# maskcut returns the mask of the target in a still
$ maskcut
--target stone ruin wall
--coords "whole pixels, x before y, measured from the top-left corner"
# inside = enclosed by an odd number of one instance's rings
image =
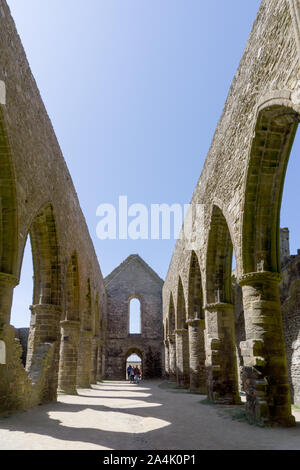
[[[162,376],[163,360],[162,304],[162,290],[163,282],[151,268],[137,255],[131,255],[105,279],[107,294],[108,327],[106,341],[106,362],[105,377],[110,379],[125,380],[125,373],[126,355],[130,352],[139,352],[142,357],[143,376],[146,378]],[[132,298],[140,299],[141,306],[141,334],[129,334],[129,305]],[[153,364],[154,370],[150,370],[149,362]]]
[[[191,201],[193,216],[193,236],[190,240],[183,231],[173,253],[163,290],[164,331],[170,333],[170,316],[175,316],[175,329],[183,311],[190,312],[190,271],[194,253],[198,261],[201,274],[202,304],[206,318],[205,343],[208,392],[210,399],[238,403],[235,382],[236,373],[226,357],[225,350],[233,356],[231,338],[233,329],[231,323],[232,294],[213,285],[213,280],[220,282],[217,275],[229,276],[220,270],[216,273],[213,262],[221,262],[222,256],[229,260],[228,235],[231,240],[236,260],[236,275],[243,289],[243,297],[247,299],[248,336],[246,341],[241,341],[243,349],[242,353],[247,361],[244,378],[249,387],[246,410],[250,419],[263,424],[277,422],[288,426],[293,424],[286,381],[276,393],[276,386],[270,386],[266,377],[286,368],[283,339],[281,328],[279,294],[277,288],[280,278],[278,227],[282,179],[299,120],[300,69],[299,65],[300,45],[300,5],[298,0],[262,0],[259,10],[238,69],[235,75],[200,177]],[[261,310],[264,326],[260,329],[254,325],[259,311],[250,309],[255,304]],[[272,347],[271,328],[278,328],[278,339]],[[172,374],[175,374],[176,356],[179,349],[172,353]],[[177,336],[177,329],[166,337],[170,347],[165,348],[171,353],[171,336]],[[264,331],[267,336],[267,344],[260,334]],[[278,383],[286,374],[282,373],[281,378],[271,383]],[[268,315],[272,303],[273,317]],[[200,212],[195,216],[196,207],[201,207]],[[297,357],[298,346],[293,354]],[[180,363],[179,368],[184,368],[184,364]]]
[[[8,6],[5,0],[0,0],[0,80],[6,91],[6,100],[0,103],[1,211],[0,218],[1,228],[0,251],[0,339],[5,347],[7,363],[0,365],[0,413],[22,409],[47,400],[55,399],[60,341],[59,335],[60,321],[66,318],[67,286],[68,269],[72,256],[76,261],[78,272],[78,304],[76,308],[81,326],[87,307],[88,284],[90,306],[88,316],[100,315],[102,324],[106,324],[106,295],[102,275],[84,217],[67,167],[29,65]],[[31,372],[26,372],[20,359],[22,353],[20,343],[14,339],[14,330],[9,321],[13,289],[19,280],[24,248],[28,233],[30,233],[34,260],[35,280],[33,299],[34,308],[32,317],[43,323],[42,330],[35,320],[32,324],[29,345],[32,357]],[[77,321],[64,325],[66,338],[71,338],[71,327],[77,328]],[[96,325],[93,332],[96,343],[103,334]],[[57,371],[50,378],[52,368]],[[35,307],[42,302],[44,306]]]
[[[285,342],[291,397],[293,403],[300,405],[300,249],[296,255],[291,255],[289,245],[289,230],[285,228],[280,230],[281,239],[282,281],[279,286]],[[234,278],[234,292],[235,296],[234,300],[235,310],[235,327],[237,354],[239,369],[244,364],[239,345],[241,341],[245,341],[245,325],[242,294],[242,289],[236,282],[235,276]],[[242,382],[240,376],[239,381],[240,388],[242,391]]]
[[[300,82],[299,55],[296,36],[289,3],[284,0],[263,0],[255,21],[238,69],[235,75],[220,119],[218,124],[197,185],[192,198],[191,205],[201,204],[204,212],[194,222],[194,238],[191,243],[183,238],[178,240],[173,253],[163,290],[163,310],[165,319],[169,306],[169,296],[172,291],[175,306],[177,301],[177,287],[179,274],[182,280],[187,308],[189,268],[191,253],[194,248],[199,259],[202,276],[204,303],[206,303],[206,264],[208,237],[211,226],[211,211],[214,204],[218,205],[226,217],[235,252],[238,275],[242,275],[244,270],[241,257],[243,208],[245,181],[258,110],[261,104],[274,100],[279,103],[290,102],[293,107],[299,109],[296,95],[292,92],[298,90]],[[273,66],[280,63],[280,67]],[[198,131],[201,135],[201,126]]]

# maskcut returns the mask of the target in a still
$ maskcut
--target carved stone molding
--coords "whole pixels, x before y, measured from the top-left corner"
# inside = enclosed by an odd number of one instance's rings
[[[0,283],[7,284],[8,286],[15,287],[19,284],[19,279],[16,277],[10,274],[4,273],[0,273]]]
[[[44,312],[48,311],[49,313],[52,312],[62,312],[62,309],[60,305],[50,304],[34,304],[36,305],[32,305],[29,307],[31,311],[39,311]]]
[[[261,272],[257,272],[249,273],[242,275],[238,280],[238,284],[241,286],[247,285],[251,285],[252,283],[261,282],[272,282],[278,284],[281,282],[282,278],[281,274],[276,272],[262,271]]]
[[[181,335],[188,333],[188,330],[186,329],[176,329],[175,332],[175,334],[183,334]]]
[[[194,318],[196,319],[191,319],[187,320],[187,324],[193,326],[197,326],[203,324],[203,325],[205,324],[205,320],[204,319]]]
[[[294,29],[295,33],[295,40],[296,42],[299,55],[300,57],[300,1],[298,0],[289,0],[290,10]]]
[[[233,310],[235,305],[228,303],[217,302],[217,303],[208,304],[205,306],[205,310],[211,311],[218,310]]]
[[[80,323],[79,321],[69,320],[64,320],[60,322],[60,325],[63,327],[78,328],[80,327]]]

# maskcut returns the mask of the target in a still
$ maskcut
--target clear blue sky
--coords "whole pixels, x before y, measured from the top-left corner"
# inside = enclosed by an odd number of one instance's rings
[[[158,240],[138,241],[127,240],[101,241],[96,237],[96,209],[100,203],[117,204],[119,195],[127,195],[129,204],[189,203],[201,171],[212,138],[259,6],[259,0],[103,0],[8,0],[31,67],[52,122],[76,189],[92,237],[103,274],[107,275],[131,253],[139,253],[162,278],[166,275],[175,241]],[[300,225],[297,219],[297,195],[299,164],[292,154],[286,182],[281,225],[291,228],[291,247],[294,252],[300,243]],[[20,286],[15,291],[12,321],[17,327],[29,325],[28,305],[32,302],[32,269],[29,248],[25,255]],[[300,148],[297,142],[292,153]]]

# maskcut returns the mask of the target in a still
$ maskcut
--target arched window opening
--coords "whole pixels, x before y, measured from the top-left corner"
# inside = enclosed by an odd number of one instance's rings
[[[179,278],[177,292],[177,300],[176,323],[176,328],[175,332],[176,336],[176,365],[177,373],[176,371],[178,385],[188,387],[190,382],[189,351],[189,341],[187,320],[185,299],[183,286],[182,281],[180,276]]]
[[[233,248],[232,261],[232,294],[234,309],[235,331],[235,337],[236,351],[238,374],[239,389],[242,393],[243,389],[242,384],[242,372],[244,364],[243,357],[241,351],[240,343],[245,341],[246,339],[245,323],[243,301],[242,289],[238,283],[236,259],[235,252]]]
[[[67,320],[79,321],[80,317],[79,308],[79,281],[78,266],[77,255],[74,253],[72,256],[68,266],[67,272],[66,295],[65,318]]]
[[[92,311],[92,301],[91,286],[90,279],[88,279],[87,284],[87,288],[85,300],[85,310],[82,314],[82,318],[81,325],[82,329],[86,331],[92,331],[93,326]]]
[[[129,317],[129,334],[141,334],[141,304],[139,300],[140,299],[134,298],[130,300]]]
[[[186,314],[185,301],[183,287],[182,282],[180,277],[179,279],[178,285],[177,306],[177,329],[184,329],[187,327],[186,323],[187,317],[186,319]]]
[[[293,402],[294,385],[291,370],[291,345],[298,349],[299,339],[291,336],[299,330],[293,318],[289,321],[291,330],[286,322],[290,314],[294,316],[300,292],[294,292],[294,300],[290,294],[290,281],[299,271],[295,265],[297,256],[290,258],[287,243],[287,231],[281,235],[280,227],[288,227],[291,219],[285,218],[289,212],[290,201],[299,201],[292,189],[293,184],[286,184],[288,180],[292,181],[297,172],[296,166],[298,159],[297,145],[298,137],[295,141],[294,150],[296,154],[288,169],[288,163],[299,121],[299,113],[289,106],[283,106],[279,104],[274,104],[270,101],[258,112],[254,136],[249,157],[248,170],[243,206],[242,265],[243,274],[250,274],[241,279],[245,286],[251,284],[251,290],[243,289],[246,332],[248,343],[253,340],[263,342],[263,357],[267,358],[264,366],[260,367],[261,377],[268,376],[268,382],[276,385],[269,388],[265,399],[269,406],[269,414],[274,422],[290,419],[290,398]],[[283,258],[287,259],[290,272],[285,271],[280,250],[280,244],[284,248]],[[291,210],[293,220],[297,223],[298,206]],[[274,398],[280,394],[280,407]],[[259,317],[260,328],[254,327]],[[268,303],[272,304],[272,316],[269,310]],[[257,393],[255,387],[249,399]],[[289,375],[290,394],[286,377]],[[299,368],[294,378],[296,383],[299,372]],[[294,181],[298,190],[298,180]],[[287,359],[287,372],[286,370],[285,355]],[[255,313],[253,313],[253,305],[255,305]],[[282,411],[286,407],[284,417]],[[276,286],[280,283],[279,290]]]
[[[188,317],[190,319],[204,319],[203,304],[203,299],[202,288],[201,275],[200,268],[196,253],[192,252],[191,260],[190,265],[189,284],[188,299],[188,310],[189,308]]]
[[[299,161],[298,157],[300,150],[300,132],[297,132],[293,145],[285,177],[280,216],[280,225],[281,229],[280,244],[280,252],[281,264],[285,264],[291,254],[297,254],[300,247],[300,225],[298,219],[295,215],[298,213],[299,207]]]
[[[33,278],[33,263],[31,245],[30,240],[28,235],[24,251],[20,281],[19,285],[14,290],[13,300],[11,312],[11,323],[15,328],[15,337],[19,340],[23,351],[22,360],[24,367],[26,363],[27,346],[30,324],[31,313],[29,308],[33,301],[33,289],[34,285]]]
[[[221,209],[217,206],[213,206],[210,227],[208,243],[206,265],[206,296],[207,300],[206,313],[207,338],[216,339],[218,346],[218,364],[220,373],[218,376],[218,380],[214,380],[213,374],[208,375],[208,397],[214,401],[217,399],[228,400],[228,402],[239,403],[240,401],[238,386],[238,377],[235,341],[234,314],[234,300],[232,280],[233,252],[233,244],[230,232],[229,227]],[[206,351],[207,361],[208,367],[214,367],[215,363],[215,350],[208,347]],[[221,384],[227,382],[228,387],[224,388]],[[230,381],[227,380],[230,373]]]
[[[287,362],[291,401],[296,404],[300,403],[299,357],[300,333],[300,304],[299,302],[300,292],[300,226],[298,217],[299,205],[299,163],[300,141],[300,133],[298,129],[295,137],[285,177],[280,215],[280,236],[279,234],[280,262],[283,281],[279,287],[285,343],[285,347]]]
[[[207,300],[209,304],[218,303],[232,303],[232,284],[231,282],[233,262],[233,246],[228,226],[225,218],[220,208],[214,205],[213,209],[207,255],[207,280],[206,284],[207,290]]]

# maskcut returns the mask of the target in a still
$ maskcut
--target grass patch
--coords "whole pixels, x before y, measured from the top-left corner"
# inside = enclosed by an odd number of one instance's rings
[[[300,405],[294,404],[293,403],[292,408],[296,410],[300,410]]]
[[[226,418],[230,418],[234,421],[243,422],[254,425],[255,423],[247,417],[245,405],[223,405],[216,403],[212,401],[207,397],[199,402],[199,403],[203,405],[211,405],[217,410],[217,414],[221,417]],[[263,425],[256,424],[260,427],[266,427]]]
[[[245,407],[241,406],[238,406],[238,410],[236,407],[231,407],[228,409],[224,409],[225,412],[231,416],[232,420],[241,421],[245,421],[249,422],[248,417],[247,418]],[[249,423],[252,424],[254,423]]]
[[[245,422],[248,424],[263,428],[269,427],[267,424],[256,422],[252,420],[248,415],[247,417],[245,405],[241,405],[235,406],[228,405],[228,407],[220,407],[221,412],[226,414],[230,416],[232,420],[241,422]]]

